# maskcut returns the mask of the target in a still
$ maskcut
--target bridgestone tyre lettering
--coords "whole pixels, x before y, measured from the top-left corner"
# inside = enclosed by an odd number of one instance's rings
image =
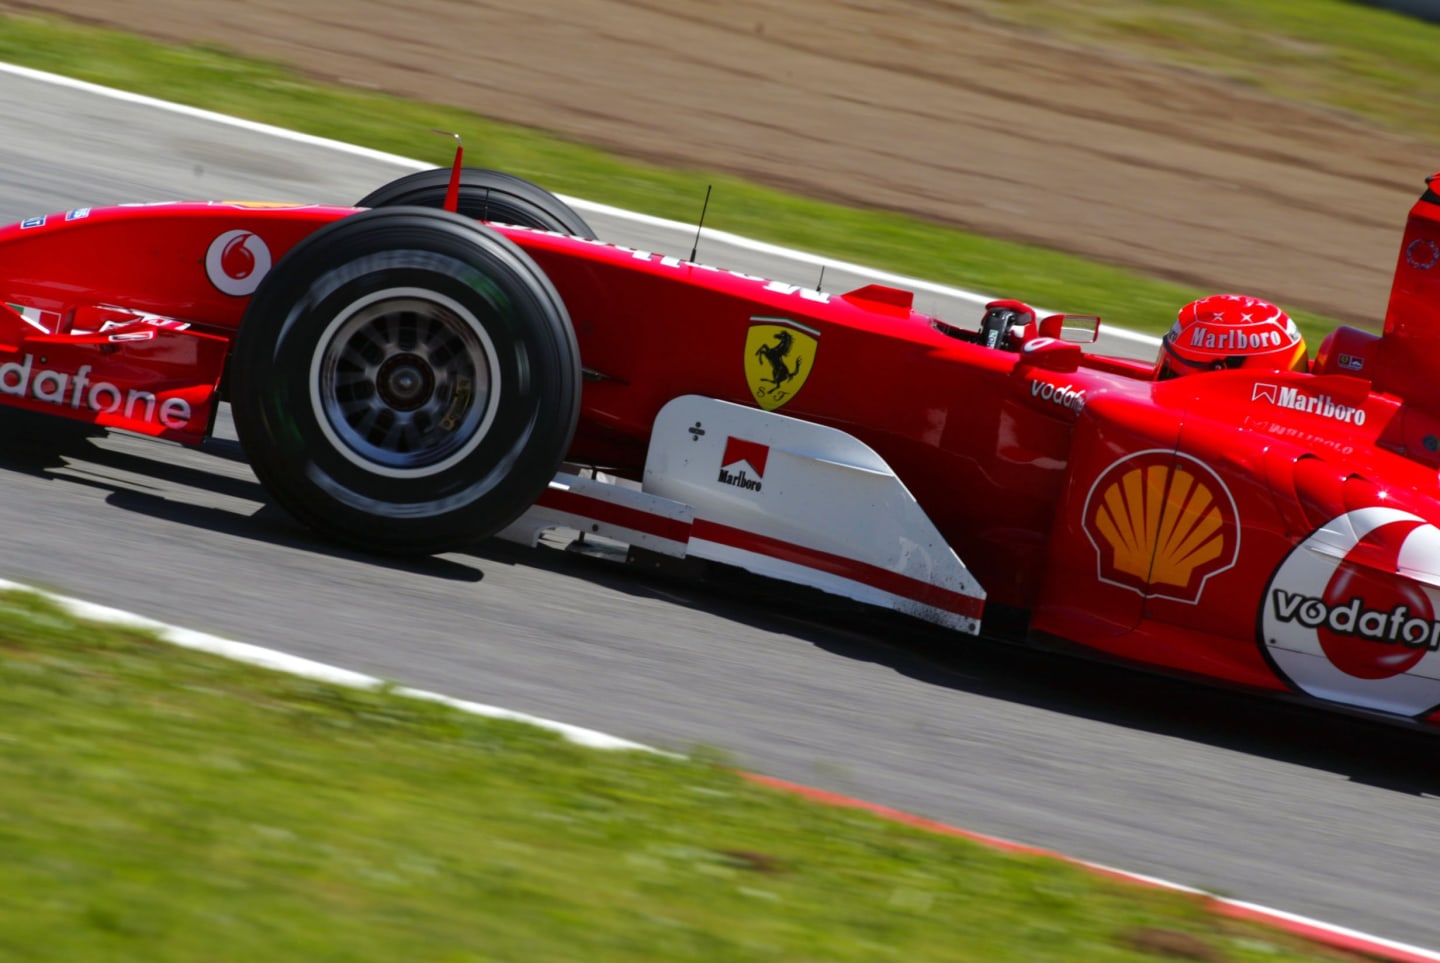
[[[488,227],[459,215],[415,206],[361,212],[322,228],[297,246],[272,270],[252,299],[237,337],[231,364],[232,406],[239,439],[258,477],[281,506],[329,538],[368,550],[397,554],[418,554],[457,549],[493,533],[518,517],[543,492],[569,447],[578,417],[580,378],[577,346],[565,306],[543,272],[520,248]]]
[[[482,168],[462,168],[457,212],[471,218],[546,230],[592,239],[597,237],[579,214],[553,194],[531,182],[510,174]],[[379,188],[359,201],[356,206],[374,208],[409,205],[443,208],[451,173],[448,168],[418,172],[402,177]]]

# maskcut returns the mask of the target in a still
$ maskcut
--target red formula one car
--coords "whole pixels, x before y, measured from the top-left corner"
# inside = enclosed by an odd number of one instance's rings
[[[711,560],[895,609],[966,632],[1001,628],[1024,641],[1061,643],[1154,667],[1432,724],[1440,720],[1440,197],[1428,190],[1410,212],[1382,337],[1344,327],[1325,339],[1310,371],[1218,371],[1162,382],[1149,365],[1083,353],[1073,329],[1093,338],[1098,318],[1043,317],[1014,302],[986,315],[1010,320],[973,331],[913,311],[909,292],[874,285],[841,294],[811,290],[601,242],[561,200],[516,177],[459,168],[403,177],[350,208],[218,202],[75,209],[0,229],[0,399],[9,405],[194,444],[207,437],[221,398],[228,399],[246,456],[276,502],[328,537],[382,552],[439,552],[499,532],[527,542],[552,525],[603,534],[643,551]]]

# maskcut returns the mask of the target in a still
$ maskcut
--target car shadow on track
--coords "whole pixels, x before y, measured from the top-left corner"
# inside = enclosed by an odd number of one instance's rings
[[[321,538],[276,506],[267,503],[252,514],[243,514],[220,508],[194,505],[135,490],[113,490],[105,502],[115,507],[168,522],[332,558],[356,561],[401,572],[453,581],[480,582],[485,576],[481,569],[440,556],[394,557],[348,549]]]
[[[1234,690],[1123,665],[952,632],[905,616],[884,612],[821,593],[714,566],[700,583],[640,571],[615,561],[573,553],[490,542],[472,552],[482,561],[535,566],[580,578],[625,595],[663,599],[751,627],[800,639],[836,656],[883,666],[928,685],[993,698],[1080,718],[1176,738],[1336,774],[1365,785],[1408,795],[1440,794],[1440,768],[1433,763],[1440,750],[1440,733],[1366,716],[1347,714],[1306,702]]]
[[[1406,794],[1440,794],[1440,768],[1432,762],[1440,748],[1440,735],[1394,724],[1090,660],[959,635],[905,617],[876,611],[836,597],[715,567],[698,584],[573,552],[526,548],[492,539],[463,554],[400,560],[341,548],[316,536],[268,502],[262,487],[246,471],[236,475],[229,466],[244,459],[235,443],[219,441],[198,452],[140,440],[116,446],[104,441],[104,430],[43,417],[41,431],[16,431],[13,422],[0,424],[0,468],[99,488],[111,506],[174,524],[440,579],[477,582],[495,565],[526,565],[562,571],[622,594],[661,599],[764,630],[784,633],[840,657],[877,664],[932,686],[967,692],[1341,774],[1355,781]],[[197,504],[156,493],[153,482],[261,506],[247,511]],[[146,480],[144,486],[123,481],[128,473]]]
[[[320,538],[270,502],[264,489],[247,470],[235,475],[228,464],[245,461],[237,443],[215,440],[196,450],[129,436],[114,436],[88,425],[45,418],[42,426],[9,424],[0,429],[0,468],[106,491],[106,503],[122,510],[176,524],[329,557],[359,561],[413,574],[457,581],[479,582],[484,572],[471,565],[445,557],[394,558],[347,549]],[[258,510],[243,511],[168,497],[163,492],[167,487],[171,492],[188,491],[222,499],[259,504]],[[143,479],[143,483],[128,483],[127,476]]]

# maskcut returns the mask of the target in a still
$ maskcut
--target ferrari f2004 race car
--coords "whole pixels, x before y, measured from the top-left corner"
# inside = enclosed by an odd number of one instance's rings
[[[978,330],[915,312],[910,292],[875,284],[844,293],[820,292],[604,242],[561,200],[525,180],[459,166],[404,177],[347,208],[224,202],[77,208],[0,230],[0,403],[192,444],[205,440],[225,399],[253,470],[279,504],[325,536],[373,551],[425,553],[455,548],[497,533],[528,542],[550,526],[602,534],[643,552],[711,560],[908,613],[964,632],[1003,631],[1019,641],[1066,645],[1151,667],[1435,725],[1440,718],[1440,197],[1428,189],[1410,211],[1382,336],[1344,327],[1327,337],[1309,371],[1228,370],[1158,381],[1153,366],[1082,351],[1100,320],[1036,313],[1019,302],[999,302]]]

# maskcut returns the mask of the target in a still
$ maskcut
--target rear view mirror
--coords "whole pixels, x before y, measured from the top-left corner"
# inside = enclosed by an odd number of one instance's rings
[[[1076,370],[1081,363],[1082,351],[1078,344],[1048,337],[1042,336],[1025,341],[1021,349],[1022,365],[1015,370],[1020,371],[1025,364],[1058,372],[1068,372]]]
[[[1039,323],[1039,332],[1040,336],[1077,344],[1087,344],[1097,341],[1101,318],[1097,315],[1069,314],[1062,313],[1045,317]]]

